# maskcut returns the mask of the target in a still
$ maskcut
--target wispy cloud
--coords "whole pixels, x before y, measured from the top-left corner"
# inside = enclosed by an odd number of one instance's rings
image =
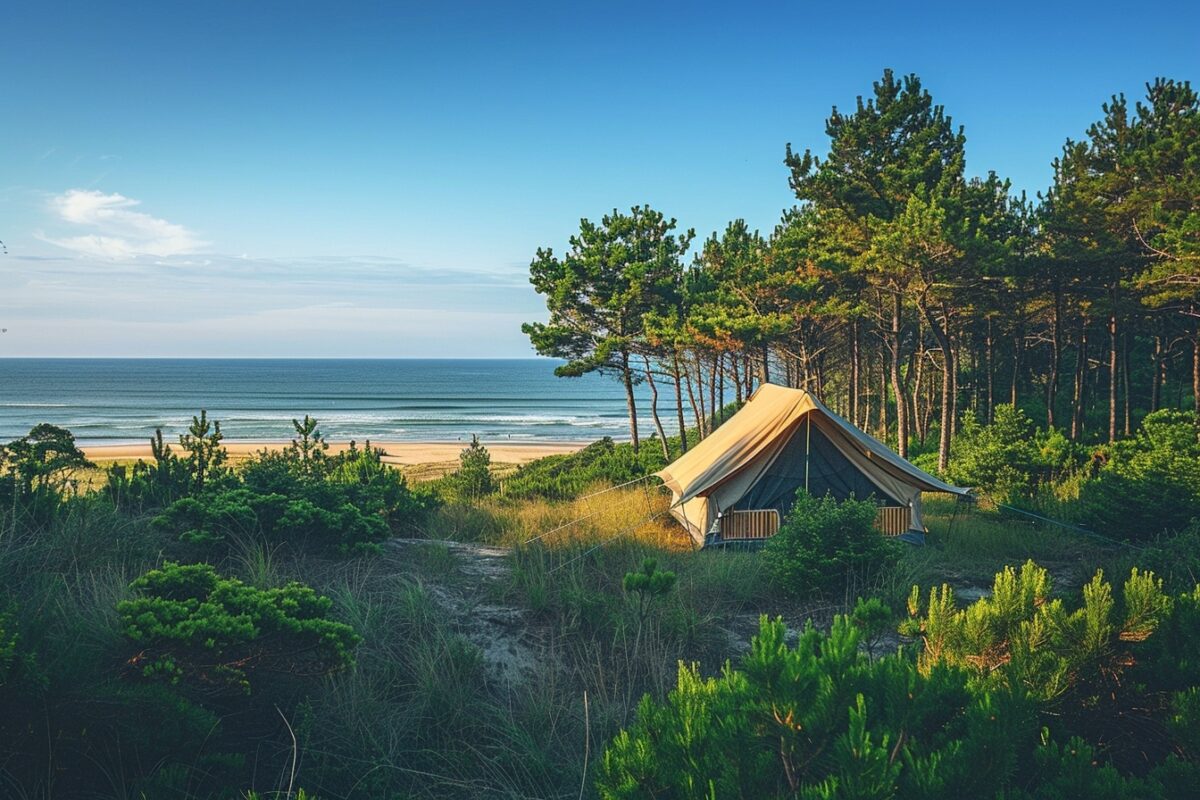
[[[0,341],[0,356],[154,356],[377,356],[381,357],[518,356],[530,353],[528,340],[520,331],[521,322],[545,318],[544,306],[521,272],[429,267],[392,258],[368,256],[265,258],[233,256],[205,250],[201,255],[129,258],[98,258],[63,251],[56,257],[27,255],[0,258],[0,319],[10,331]]]
[[[124,259],[142,256],[166,257],[192,253],[207,244],[185,226],[156,217],[135,209],[141,202],[117,193],[106,194],[97,190],[72,189],[51,198],[50,207],[59,222],[75,228],[92,229],[95,233],[55,236],[38,234],[44,241],[83,255],[109,259]]]

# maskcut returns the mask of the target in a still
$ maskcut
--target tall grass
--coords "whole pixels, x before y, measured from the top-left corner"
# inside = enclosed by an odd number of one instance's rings
[[[564,687],[553,680],[554,670],[541,675],[537,692],[527,685],[507,693],[490,681],[477,648],[454,629],[445,609],[421,580],[402,575],[384,559],[356,564],[331,578],[328,589],[342,618],[355,626],[364,637],[355,671],[335,677],[308,704],[304,729],[302,782],[316,792],[339,797],[531,797],[560,795],[577,782],[579,774],[564,770],[577,746],[577,729],[562,719]]]
[[[927,547],[908,551],[905,559],[920,584],[945,581],[989,586],[993,575],[1005,566],[1018,565],[1030,559],[1050,568],[1066,589],[1076,582],[1082,583],[1100,563],[1114,552],[1114,546],[1081,534],[1067,527],[1011,513],[983,504],[975,504],[935,497],[925,499],[923,511],[928,530]]]

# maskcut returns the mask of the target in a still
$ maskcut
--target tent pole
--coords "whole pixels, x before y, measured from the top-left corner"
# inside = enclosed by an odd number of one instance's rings
[[[811,442],[811,420],[812,416],[810,411],[806,419],[806,449],[805,472],[805,489],[806,495],[809,491],[810,454],[811,454],[810,444]]]

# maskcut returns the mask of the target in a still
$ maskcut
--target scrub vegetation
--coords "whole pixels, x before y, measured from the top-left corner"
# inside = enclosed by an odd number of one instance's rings
[[[1188,84],[1158,80],[1134,109],[1117,97],[1082,139],[1065,144],[1052,189],[1037,205],[1011,196],[1002,178],[964,178],[964,137],[915,79],[885,75],[853,113],[832,112],[828,156],[786,152],[798,206],[766,239],[735,222],[683,267],[693,235],[646,206],[583,224],[565,253],[537,252],[531,279],[548,300],[550,322],[526,327],[538,350],[567,359],[562,375],[609,372],[630,388],[643,381],[667,409],[668,425],[651,405],[651,440],[603,441],[500,474],[475,440],[447,476],[410,483],[369,443],[330,455],[315,419],[296,420],[292,447],[230,463],[219,424],[202,412],[175,442],[156,435],[151,461],[97,468],[64,429],[44,424],[0,448],[0,796],[20,798],[823,798],[1186,798],[1200,780],[1200,437],[1200,346],[1196,326],[1199,105]],[[669,498],[648,476],[714,431],[759,384],[768,379],[806,388],[928,470],[978,491],[976,504],[928,497],[924,548],[886,540],[871,528],[871,504],[804,496],[763,551],[700,551],[669,515]]]

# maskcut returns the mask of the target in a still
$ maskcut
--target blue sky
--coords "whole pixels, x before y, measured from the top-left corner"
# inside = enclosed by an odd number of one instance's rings
[[[916,73],[956,122],[966,127],[969,173],[995,170],[1031,193],[1047,186],[1051,161],[1067,136],[1079,136],[1114,91],[1136,96],[1155,75],[1200,81],[1200,4],[1188,2],[1037,4],[573,3],[53,2],[8,3],[0,59],[0,237],[8,247],[0,268],[0,356],[523,356],[530,352],[518,324],[544,316],[543,304],[527,285],[526,266],[538,246],[562,247],[581,217],[648,202],[703,235],[739,216],[768,231],[791,200],[782,159],[786,142],[824,152],[824,120],[833,104],[849,109],[886,67]]]

